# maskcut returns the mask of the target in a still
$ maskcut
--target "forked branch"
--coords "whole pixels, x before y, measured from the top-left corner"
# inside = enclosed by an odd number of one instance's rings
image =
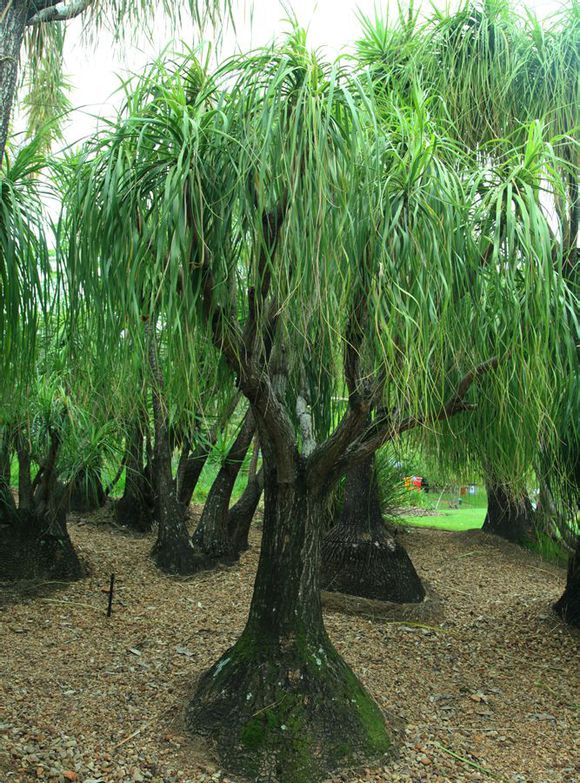
[[[466,402],[465,398],[472,385],[481,377],[498,366],[500,358],[494,357],[465,374],[458,384],[455,391],[441,407],[437,413],[430,417],[409,416],[401,418],[387,412],[382,416],[374,421],[360,436],[351,442],[333,464],[324,466],[327,481],[332,481],[344,473],[349,466],[364,459],[372,454],[385,443],[403,433],[420,426],[426,426],[435,422],[448,419],[462,412],[472,410],[477,406]]]

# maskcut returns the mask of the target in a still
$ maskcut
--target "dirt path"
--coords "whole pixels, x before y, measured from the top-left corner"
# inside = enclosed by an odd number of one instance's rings
[[[180,714],[198,673],[211,664],[241,631],[248,607],[257,559],[257,538],[239,566],[180,581],[162,576],[147,559],[151,539],[137,538],[102,524],[71,522],[74,543],[91,565],[92,573],[85,581],[69,586],[46,585],[40,593],[15,596],[6,591],[0,614],[2,693],[0,783],[76,780],[80,783],[197,783],[227,779],[184,734]],[[450,533],[420,528],[402,537],[419,571],[442,600],[444,617],[430,628],[327,611],[326,621],[332,639],[387,713],[398,716],[399,757],[380,767],[337,776],[334,781],[389,783],[463,783],[494,779],[511,783],[576,783],[580,776],[574,744],[578,715],[579,635],[563,626],[549,609],[563,589],[564,573],[533,555],[476,533]],[[105,617],[109,573],[117,574],[118,587],[113,618]]]

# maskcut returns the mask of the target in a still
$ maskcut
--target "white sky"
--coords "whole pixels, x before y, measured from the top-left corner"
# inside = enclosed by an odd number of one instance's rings
[[[69,25],[65,55],[65,71],[72,86],[71,99],[75,109],[66,132],[67,142],[73,144],[94,130],[97,124],[96,115],[111,116],[121,99],[113,94],[119,85],[119,77],[139,70],[165,48],[181,50],[180,40],[191,46],[199,42],[192,29],[182,31],[178,39],[172,41],[168,33],[160,29],[153,42],[143,40],[140,44],[125,51],[113,46],[111,36],[103,34],[96,47],[89,48],[81,40],[82,21],[74,20]],[[307,28],[310,46],[324,49],[332,56],[350,46],[359,36],[358,10],[372,17],[377,10],[384,15],[389,8],[395,14],[397,6],[396,0],[307,0],[289,0],[284,4],[278,0],[237,0],[235,13],[236,33],[229,31],[225,34],[221,51],[225,57],[238,49],[245,50],[267,43],[288,29],[286,8],[292,9],[301,25]],[[526,5],[531,8],[541,17],[550,16],[561,4],[561,0],[527,0]],[[441,7],[450,4],[445,0],[434,0],[434,5]],[[426,0],[422,1],[423,6],[428,13],[431,4]],[[422,0],[415,0],[415,6],[419,5]]]

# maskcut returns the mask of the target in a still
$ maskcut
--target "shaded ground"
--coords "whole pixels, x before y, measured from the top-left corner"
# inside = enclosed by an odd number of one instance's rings
[[[253,537],[254,546],[238,566],[184,580],[163,577],[146,558],[153,539],[132,536],[104,525],[105,512],[84,523],[70,524],[73,541],[93,569],[88,579],[70,586],[46,585],[35,593],[5,591],[0,615],[2,692],[0,783],[42,781],[190,783],[228,779],[182,731],[182,709],[197,675],[235,641],[246,617],[257,560],[257,533]],[[572,783],[580,779],[574,744],[578,707],[578,634],[565,628],[549,610],[563,589],[564,572],[531,554],[477,532],[455,533],[426,529],[400,534],[421,576],[435,589],[444,616],[416,623],[326,611],[327,626],[336,645],[387,713],[397,716],[398,759],[387,760],[384,767],[343,774],[333,781],[389,783],[460,783],[495,779],[512,783]],[[109,573],[116,573],[118,586],[112,619],[105,617]]]

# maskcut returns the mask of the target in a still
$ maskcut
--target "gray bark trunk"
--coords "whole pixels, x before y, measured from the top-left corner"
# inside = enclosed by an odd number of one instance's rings
[[[322,547],[322,581],[323,589],[371,599],[404,603],[419,603],[425,596],[425,591],[418,575],[406,551],[395,539],[386,527],[381,511],[375,464],[375,456],[371,456],[350,468],[346,478],[344,506],[338,522],[325,536]]]
[[[0,167],[2,162],[7,141],[10,119],[13,105],[15,98],[20,51],[26,26],[30,4],[30,0],[0,0]]]
[[[580,628],[580,536],[577,536],[575,550],[569,561],[566,586],[563,594],[554,606],[554,610],[568,623]]]
[[[176,485],[172,473],[168,415],[163,393],[163,378],[157,359],[157,349],[154,323],[149,321],[147,325],[147,335],[149,342],[149,362],[153,380],[151,389],[153,406],[155,437],[154,453],[155,499],[155,512],[158,524],[158,536],[152,554],[155,561],[160,568],[169,573],[188,574],[193,573],[195,560],[185,521],[185,507],[177,500]]]
[[[238,556],[249,549],[249,531],[263,491],[263,468],[258,473],[248,479],[248,483],[244,492],[236,504],[228,511],[228,529],[234,552]]]
[[[177,486],[178,500],[187,507],[190,505],[195,488],[211,451],[215,445],[222,428],[233,414],[239,402],[240,395],[238,391],[232,398],[223,415],[206,434],[205,438],[192,451],[192,444],[189,439],[185,442],[179,462],[177,473]]]
[[[6,429],[0,436],[0,519],[4,516],[11,514],[15,509],[15,504],[11,489],[11,453],[10,434]]]
[[[534,534],[534,513],[528,496],[525,494],[520,497],[514,497],[508,488],[492,481],[486,481],[486,485],[488,500],[488,507],[482,531],[499,536],[513,543],[524,544],[532,539]]]
[[[145,466],[145,447],[144,447],[146,423],[142,414],[139,414],[132,425],[128,435],[124,460],[125,464],[125,484],[123,496],[115,503],[115,515],[119,523],[139,532],[146,532],[150,530],[152,523],[153,494]]]
[[[201,679],[187,712],[187,723],[194,731],[211,736],[226,764],[234,771],[255,780],[283,783],[313,783],[327,777],[329,771],[356,758],[380,757],[388,748],[389,742],[381,712],[330,643],[323,624],[318,577],[319,567],[321,496],[308,491],[302,469],[293,483],[279,483],[278,473],[265,464],[265,506],[262,548],[247,625],[240,638]]]
[[[27,496],[32,492],[32,498],[27,497],[27,508],[20,508],[13,513],[6,525],[0,525],[0,579],[14,580],[25,579],[41,579],[72,580],[81,578],[85,572],[70,539],[66,524],[66,508],[68,497],[65,488],[58,480],[56,467],[60,446],[60,437],[54,430],[50,435],[50,445],[47,456],[36,477],[33,487],[28,486],[24,492]],[[20,467],[29,470],[29,455],[25,454]]]
[[[19,509],[29,511],[33,510],[33,495],[31,475],[31,459],[30,446],[26,438],[19,432],[16,443],[19,468]]]

